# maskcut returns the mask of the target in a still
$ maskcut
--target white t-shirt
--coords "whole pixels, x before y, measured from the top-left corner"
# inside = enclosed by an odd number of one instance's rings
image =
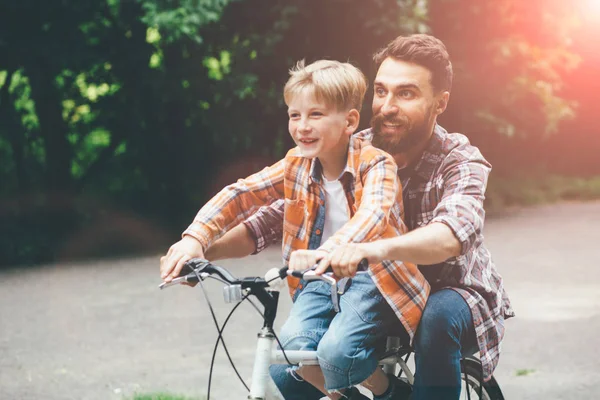
[[[323,185],[325,200],[325,219],[323,232],[321,241],[321,245],[324,244],[326,240],[338,231],[350,218],[348,203],[342,184],[339,180],[327,181],[323,176]]]

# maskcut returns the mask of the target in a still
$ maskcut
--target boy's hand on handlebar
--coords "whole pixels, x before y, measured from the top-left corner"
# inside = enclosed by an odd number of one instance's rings
[[[204,258],[204,252],[201,243],[194,238],[186,235],[179,241],[172,245],[165,256],[161,257],[160,262],[160,270],[161,278],[165,282],[171,282],[174,278],[178,277],[185,263],[192,258]]]
[[[316,250],[297,250],[292,252],[288,266],[289,270],[293,270],[302,271],[314,267],[317,262],[327,256],[327,252]]]
[[[350,277],[355,277],[359,264],[363,259],[367,259],[369,263],[377,263],[383,260],[383,254],[376,241],[368,243],[350,243],[342,245],[336,248],[329,254],[320,261],[315,273],[320,274],[330,267],[337,278]]]

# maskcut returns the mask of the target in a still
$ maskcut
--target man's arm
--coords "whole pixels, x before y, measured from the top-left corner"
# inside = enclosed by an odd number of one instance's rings
[[[464,254],[471,250],[481,239],[485,216],[483,205],[484,195],[491,166],[483,160],[464,162],[451,162],[441,171],[444,184],[442,198],[433,213],[433,218],[429,224],[396,238],[381,241],[374,250],[385,253],[383,259],[399,260],[413,262],[419,265],[431,265],[441,263]]]
[[[388,260],[399,260],[424,266],[447,262],[455,257],[465,254],[481,242],[485,213],[483,207],[484,195],[491,166],[483,160],[450,163],[442,172],[444,191],[440,202],[435,209],[433,218],[428,225],[397,237],[370,242],[343,246],[333,252],[329,258],[332,265],[338,264],[342,267],[357,265],[362,258],[366,258],[372,263]]]
[[[356,256],[361,256],[359,260],[366,257],[371,262],[379,262],[383,260],[400,260],[420,265],[431,265],[443,262],[453,257],[460,255],[461,248],[461,244],[452,231],[448,226],[442,223],[435,222],[426,226],[407,233],[401,236],[362,244],[363,248],[359,249],[360,253]]]

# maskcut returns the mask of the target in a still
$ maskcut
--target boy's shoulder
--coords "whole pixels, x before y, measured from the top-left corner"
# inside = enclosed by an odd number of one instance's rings
[[[298,146],[296,146],[289,150],[288,151],[285,156],[284,158],[286,159],[291,158],[298,158],[302,157],[302,155]]]
[[[285,167],[286,171],[295,171],[303,169],[311,170],[311,160],[303,156],[300,149],[296,146],[287,152],[284,158]]]
[[[380,162],[385,160],[395,164],[393,157],[388,153],[372,145],[371,141],[369,136],[360,135],[360,133],[352,136],[351,139],[351,150],[356,158],[360,161],[360,164],[370,164]]]

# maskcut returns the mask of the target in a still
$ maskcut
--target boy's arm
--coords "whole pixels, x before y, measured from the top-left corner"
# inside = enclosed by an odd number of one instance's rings
[[[284,159],[277,163],[259,172],[226,187],[201,208],[193,222],[182,234],[182,239],[171,247],[166,256],[161,258],[160,268],[161,276],[165,281],[169,281],[178,275],[186,261],[194,257],[202,257],[213,241],[217,239],[230,229],[249,216],[260,207],[276,199],[283,197]]]
[[[217,239],[230,229],[253,214],[259,208],[277,199],[283,198],[284,194],[283,182],[285,160],[282,160],[271,166],[265,168],[261,171],[224,188],[200,209],[193,222],[182,234],[193,237],[200,242],[205,250]]]
[[[370,241],[377,238],[384,232],[388,225],[391,210],[397,200],[401,198],[400,187],[397,176],[397,167],[391,156],[386,153],[379,152],[371,161],[364,174],[363,192],[359,207],[352,218],[320,247],[319,249],[330,253],[335,247],[345,243]]]
[[[204,255],[207,260],[213,261],[230,258],[240,258],[245,257],[255,252],[255,242],[251,234],[245,224],[241,223],[233,228],[220,238],[213,243],[206,251]]]
[[[258,211],[243,222],[247,229],[251,240],[254,242],[254,250],[253,254],[259,253],[272,244],[281,241],[283,233],[284,209],[285,202],[282,198],[265,207],[261,207]]]

